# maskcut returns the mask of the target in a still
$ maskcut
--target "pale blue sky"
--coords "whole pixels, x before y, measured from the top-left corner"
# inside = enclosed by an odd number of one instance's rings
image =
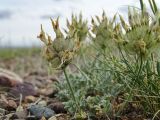
[[[78,13],[81,11],[85,18],[89,18],[92,16],[96,15],[101,14],[103,9],[105,10],[108,16],[112,16],[117,12],[124,14],[127,12],[127,5],[132,5],[139,6],[139,4],[138,0],[0,0],[0,38],[2,38],[0,41],[0,45],[14,45],[12,46],[21,45],[25,46],[27,45],[36,44],[40,44],[40,42],[36,37],[38,34],[40,30],[40,24],[43,24],[45,30],[49,33],[53,35],[49,17],[55,18],[58,16],[60,16],[61,27],[64,27],[64,25],[66,18],[71,16],[71,13]]]

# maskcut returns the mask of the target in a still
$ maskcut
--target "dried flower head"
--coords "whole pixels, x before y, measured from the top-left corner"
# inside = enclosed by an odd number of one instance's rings
[[[93,19],[92,17],[92,32],[95,36],[96,37],[92,37],[94,44],[101,49],[106,50],[104,49],[114,50],[113,46],[114,46],[113,36],[114,34],[113,29],[114,31],[114,23],[116,18],[116,14],[113,18],[114,19],[109,20],[105,13],[106,12],[103,12],[101,18],[97,16],[96,15],[96,19]]]
[[[43,29],[42,24],[41,27],[41,31],[39,36],[38,37],[45,45],[43,52],[44,55],[43,56],[51,63],[53,68],[57,70],[60,69],[64,69],[72,60],[80,48],[82,40],[84,40],[87,35],[88,30],[86,20],[85,23],[82,19],[82,16],[80,16],[79,21],[76,16],[72,16],[72,20],[71,25],[68,21],[67,23],[68,29],[67,36],[65,37],[60,29],[59,24],[59,18],[58,18],[55,20],[51,19],[53,29],[56,35],[55,39],[52,39],[50,35],[46,34]]]
[[[143,11],[139,11],[134,8],[131,11],[131,8],[129,8],[128,13],[128,24],[125,22],[122,16],[120,16],[121,25],[123,30],[123,32],[119,32],[121,33],[113,37],[118,41],[121,40],[123,40],[123,46],[125,50],[126,51],[131,54],[143,55],[145,57],[149,55],[150,53],[155,52],[156,52],[156,49],[159,44],[157,35],[158,36],[160,31],[160,27],[158,23],[158,20],[154,18],[150,18],[148,13],[144,7]],[[118,31],[117,29],[116,31]]]

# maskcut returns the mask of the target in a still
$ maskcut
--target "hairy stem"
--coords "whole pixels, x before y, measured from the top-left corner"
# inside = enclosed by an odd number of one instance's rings
[[[74,92],[70,82],[67,74],[66,69],[63,70],[65,77],[65,78],[67,82],[69,89],[71,93],[71,96],[75,103],[77,108],[78,108],[79,113],[80,111],[80,107],[78,103],[74,94]]]

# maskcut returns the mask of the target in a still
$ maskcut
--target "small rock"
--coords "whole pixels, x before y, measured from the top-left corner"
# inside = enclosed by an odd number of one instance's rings
[[[38,102],[38,106],[39,105],[44,107],[47,106],[47,102],[45,100],[41,100],[43,101]]]
[[[18,84],[22,84],[23,82],[22,78],[21,78],[16,74],[15,73],[5,69],[0,68],[0,84],[1,86],[12,87]]]
[[[28,109],[31,114],[32,115],[36,116],[34,117],[39,119],[42,118],[43,116],[48,119],[49,118],[54,115],[55,115],[55,112],[49,108],[38,105],[32,105],[32,107],[31,105],[29,109]]]
[[[56,114],[62,113],[66,113],[66,111],[63,104],[61,103],[63,102],[54,102],[56,103],[51,103],[48,107],[55,111]]]
[[[0,114],[3,115],[4,115],[6,110],[1,108],[0,109]]]
[[[17,108],[17,104],[16,103],[14,100],[8,100],[8,107],[11,108],[16,109]]]
[[[7,109],[8,105],[8,101],[5,95],[3,94],[1,94],[0,97],[0,108],[5,109]]]
[[[0,101],[1,99],[0,104],[0,108],[7,109],[8,111],[12,111],[16,109],[17,107],[17,103],[13,100],[8,100],[6,96],[3,94],[1,94],[1,96]]]
[[[12,88],[11,87],[10,93],[11,95],[17,98],[18,97],[19,99],[20,95],[21,93],[22,95],[23,100],[26,96],[31,96],[29,95],[33,96],[37,94],[35,90],[33,85],[29,83],[22,83],[24,84],[19,84]]]
[[[30,96],[26,96],[24,101],[27,103],[31,103],[36,101],[36,98],[34,96],[28,95]]]
[[[24,111],[16,112],[12,117],[12,119],[16,120],[14,119],[20,120],[28,118],[27,117],[27,111],[25,110]]]
[[[58,90],[52,86],[46,86],[46,87],[41,89],[38,91],[40,95],[49,96],[50,97],[54,97],[55,94],[58,93]]]

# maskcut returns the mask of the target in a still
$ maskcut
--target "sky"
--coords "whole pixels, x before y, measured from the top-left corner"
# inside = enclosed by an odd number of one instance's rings
[[[139,4],[138,0],[0,0],[0,47],[3,46],[23,46],[40,45],[41,43],[37,38],[38,33],[39,35],[40,29],[40,24],[43,24],[45,31],[50,34],[54,37],[54,34],[52,30],[51,23],[49,18],[51,17],[54,19],[59,16],[60,18],[60,22],[61,28],[65,28],[65,24],[66,18],[70,18],[72,13],[78,13],[82,12],[84,18],[88,19],[95,15],[99,15],[102,13],[103,9],[109,17],[113,16],[117,12],[124,15],[124,17],[127,13],[127,11],[128,5],[135,6],[139,6]]]

